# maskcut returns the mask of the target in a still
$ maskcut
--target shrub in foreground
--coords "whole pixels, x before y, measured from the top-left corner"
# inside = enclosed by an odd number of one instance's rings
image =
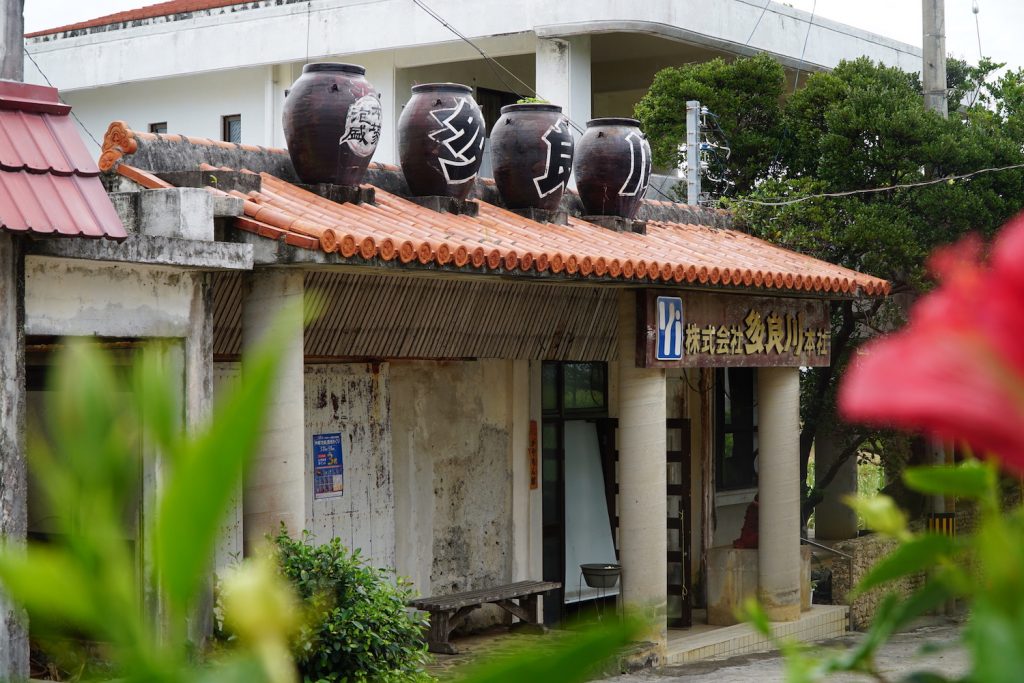
[[[371,681],[408,680],[420,677],[426,656],[422,616],[407,611],[406,602],[413,597],[409,585],[389,571],[368,566],[357,550],[350,552],[336,538],[324,545],[312,545],[308,532],[300,539],[293,539],[283,530],[275,539],[280,571],[292,584],[298,597],[310,608],[310,617],[293,642],[293,652],[303,679],[307,681]]]

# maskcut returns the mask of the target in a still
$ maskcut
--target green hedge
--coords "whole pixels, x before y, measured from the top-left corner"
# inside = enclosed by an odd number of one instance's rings
[[[410,586],[390,571],[371,567],[360,556],[359,551],[349,552],[337,538],[324,545],[311,545],[308,532],[300,539],[293,539],[283,530],[274,540],[277,548],[280,571],[292,583],[298,596],[310,609],[312,615],[295,639],[293,653],[304,681],[313,682],[388,681],[430,679],[421,672],[426,655],[422,615],[407,611],[406,602],[413,597]]]

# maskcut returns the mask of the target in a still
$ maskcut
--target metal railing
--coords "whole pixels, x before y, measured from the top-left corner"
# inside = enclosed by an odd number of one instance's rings
[[[844,558],[846,561],[851,583],[853,580],[853,556],[802,536],[800,538],[802,544],[806,544]],[[852,605],[848,605],[848,622],[847,631],[853,631],[853,620]],[[834,604],[835,599],[834,590],[834,576],[833,579],[833,592],[832,599]]]

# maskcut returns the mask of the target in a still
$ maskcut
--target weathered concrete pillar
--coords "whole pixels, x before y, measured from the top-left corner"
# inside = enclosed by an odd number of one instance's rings
[[[535,55],[536,61],[536,90],[539,95],[552,103],[563,107],[563,113],[583,129],[591,115],[591,40],[589,35],[564,38],[538,38]]]
[[[857,513],[842,501],[846,495],[856,495],[858,487],[856,454],[849,457],[840,465],[834,478],[823,490],[824,499],[815,507],[815,537],[822,540],[842,540],[854,538],[858,535]],[[830,430],[820,429],[815,440],[815,477],[824,477],[833,466],[840,454],[840,447]]]
[[[243,494],[244,521],[243,532],[246,553],[252,552],[268,534],[276,534],[282,521],[292,535],[301,533],[306,523],[306,502],[304,427],[304,331],[301,306],[304,294],[304,278],[302,271],[276,270],[261,270],[251,274],[244,304],[242,326],[244,346],[250,346],[270,325],[283,325],[287,329],[289,341],[281,355],[277,385],[272,393],[260,449],[247,476]],[[244,378],[245,368],[243,359],[242,373]]]
[[[7,543],[24,544],[27,532],[27,490],[25,448],[24,281],[24,259],[20,239],[0,230],[0,533]],[[23,612],[0,595],[0,680],[24,680],[29,676],[29,650],[26,619]]]
[[[791,621],[800,618],[800,577],[799,394],[799,368],[759,368],[758,373],[759,508],[759,599],[771,621]]]
[[[666,379],[664,370],[638,368],[636,364],[637,304],[635,291],[622,291],[619,302],[619,402],[618,421],[619,465],[619,536],[623,599],[626,605],[649,610],[657,622],[652,637],[664,646],[666,639],[667,570],[666,429]]]

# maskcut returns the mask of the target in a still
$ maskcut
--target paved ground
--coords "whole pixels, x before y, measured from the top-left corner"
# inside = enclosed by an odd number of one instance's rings
[[[959,676],[967,671],[968,663],[966,653],[960,648],[936,649],[956,641],[961,626],[960,622],[943,618],[934,618],[920,622],[911,630],[895,635],[880,652],[877,661],[881,672],[891,681],[903,674],[926,669],[939,672],[948,677]],[[700,681],[712,681],[716,683],[782,683],[786,682],[784,662],[778,653],[765,653],[695,663],[668,668],[655,672],[646,672],[607,679],[607,683],[692,683]],[[849,647],[860,638],[859,633],[826,642],[821,646],[834,647]],[[860,675],[841,674],[829,678],[829,683],[849,683],[870,680]]]

